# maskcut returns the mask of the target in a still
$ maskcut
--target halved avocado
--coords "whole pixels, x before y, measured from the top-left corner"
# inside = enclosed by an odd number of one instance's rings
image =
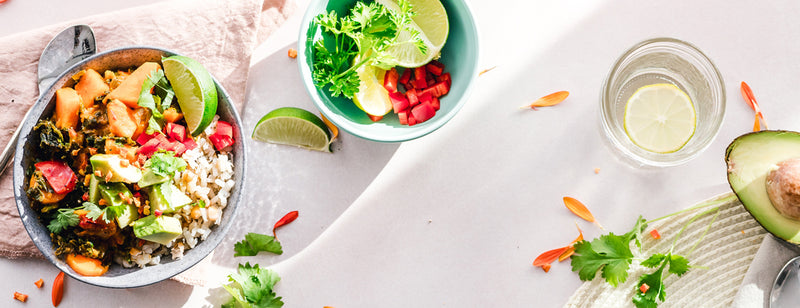
[[[774,207],[767,192],[767,177],[769,172],[777,168],[778,163],[795,158],[800,158],[800,133],[788,131],[760,131],[743,135],[735,139],[728,147],[726,151],[726,157],[728,180],[730,186],[741,202],[750,213],[767,231],[780,238],[794,244],[800,244],[800,220],[796,220],[783,215]]]

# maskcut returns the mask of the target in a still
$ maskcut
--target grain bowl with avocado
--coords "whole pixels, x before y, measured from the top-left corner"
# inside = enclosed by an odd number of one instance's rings
[[[49,231],[55,255],[81,276],[102,276],[113,263],[128,268],[160,264],[164,258],[179,259],[211,234],[220,223],[235,185],[233,152],[235,127],[217,116],[217,94],[214,80],[201,64],[190,58],[174,55],[126,69],[104,70],[84,69],[73,75],[71,85],[55,90],[55,106],[52,116],[40,119],[29,138],[35,149],[30,165],[25,168],[25,192],[40,221]]]

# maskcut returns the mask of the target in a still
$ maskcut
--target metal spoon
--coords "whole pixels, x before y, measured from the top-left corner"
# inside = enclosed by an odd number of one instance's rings
[[[96,53],[96,47],[94,34],[91,28],[87,25],[75,25],[67,28],[55,36],[48,44],[43,51],[40,57],[38,67],[38,76],[39,94],[42,95],[45,90],[55,82],[57,77],[68,68],[78,62]],[[27,119],[30,115],[30,108],[13,134],[10,140],[0,155],[0,175],[4,172],[13,155],[15,146],[18,140],[21,126]]]
[[[769,306],[773,308],[782,307],[797,307],[800,303],[800,255],[788,261],[780,271],[775,280],[770,295],[770,299]]]

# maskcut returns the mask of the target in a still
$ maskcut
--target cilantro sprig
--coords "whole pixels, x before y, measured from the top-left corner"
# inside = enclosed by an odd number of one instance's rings
[[[275,284],[281,279],[276,273],[266,268],[260,268],[258,264],[251,266],[248,261],[245,265],[239,264],[237,272],[229,275],[229,279],[232,283],[222,287],[229,292],[233,297],[230,302],[222,305],[223,308],[246,307],[281,308],[285,304],[281,301],[281,297],[277,296],[273,289]]]
[[[150,159],[146,162],[144,167],[150,170],[155,174],[161,176],[170,177],[174,176],[176,172],[183,171],[187,166],[186,161],[179,157],[175,157],[175,153],[170,151],[159,151],[152,155]]]
[[[143,82],[138,101],[138,105],[149,109],[152,115],[149,120],[146,133],[151,134],[156,131],[161,131],[164,124],[163,115],[164,110],[170,107],[175,94],[171,86],[168,82],[166,78],[163,70],[156,69],[152,71],[147,78]]]
[[[80,216],[74,212],[78,210],[83,210],[87,211],[86,217],[92,220],[102,219],[104,222],[108,223],[123,213],[125,209],[125,205],[115,206],[108,206],[102,209],[96,204],[89,202],[84,202],[82,205],[74,208],[66,208],[58,209],[56,216],[51,220],[47,227],[50,232],[58,234],[71,227],[77,226],[80,222]]]
[[[410,43],[424,53],[427,49],[418,30],[412,26],[411,19],[414,15],[411,4],[404,0],[398,0],[399,11],[391,10],[378,3],[369,3],[357,2],[347,16],[339,17],[335,10],[315,16],[313,22],[327,35],[313,43],[313,54],[312,77],[317,87],[322,88],[328,87],[332,96],[343,95],[348,98],[353,98],[358,91],[360,80],[356,71],[360,66],[367,65],[388,69],[397,65],[397,61],[390,52],[392,47]]]
[[[712,213],[716,213],[706,228],[704,234],[697,240],[692,248],[688,251],[687,256],[691,254],[704,237],[719,214],[720,205],[735,199],[735,196],[715,200],[652,220],[648,221],[639,216],[636,221],[632,230],[622,235],[608,233],[590,241],[583,240],[574,244],[575,252],[571,257],[572,271],[577,272],[581,280],[586,281],[593,280],[599,271],[601,277],[611,286],[616,287],[628,279],[628,271],[633,261],[637,261],[631,248],[635,245],[641,250],[641,238],[648,224],[683,213],[697,210],[703,208],[711,207],[688,220],[676,235],[669,250],[664,253],[656,253],[643,260],[639,260],[641,265],[655,270],[653,272],[641,275],[638,279],[632,301],[637,307],[655,307],[666,299],[666,291],[663,281],[670,274],[681,276],[692,268],[688,259],[684,256],[673,253],[674,249],[682,233],[696,220]]]

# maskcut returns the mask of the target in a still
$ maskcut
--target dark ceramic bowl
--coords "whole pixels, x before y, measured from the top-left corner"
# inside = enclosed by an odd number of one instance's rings
[[[55,93],[57,89],[75,84],[71,76],[83,69],[91,68],[101,72],[107,69],[123,69],[138,66],[147,61],[160,62],[161,58],[177,54],[157,47],[134,46],[121,48],[99,53],[76,64],[60,75],[54,84],[44,91],[32,108],[30,116],[22,125],[19,140],[17,144],[13,166],[14,192],[18,210],[23,223],[33,242],[46,258],[62,271],[76,279],[97,286],[113,288],[129,288],[149,285],[172,277],[188,269],[206,257],[223,239],[235,219],[238,205],[242,197],[245,173],[245,142],[236,142],[233,149],[234,177],[236,183],[228,200],[228,204],[223,212],[221,224],[213,228],[206,240],[200,242],[192,249],[187,250],[181,259],[162,258],[161,264],[142,268],[126,268],[115,264],[111,265],[107,273],[98,277],[87,277],[76,273],[62,260],[55,256],[49,230],[38,218],[38,213],[31,208],[25,190],[27,181],[26,170],[32,163],[32,152],[37,149],[32,140],[36,139],[32,133],[34,125],[41,119],[47,118],[53,113],[55,105]],[[215,78],[218,95],[218,107],[217,112],[221,120],[234,124],[234,139],[242,141],[241,120],[227,93]]]

